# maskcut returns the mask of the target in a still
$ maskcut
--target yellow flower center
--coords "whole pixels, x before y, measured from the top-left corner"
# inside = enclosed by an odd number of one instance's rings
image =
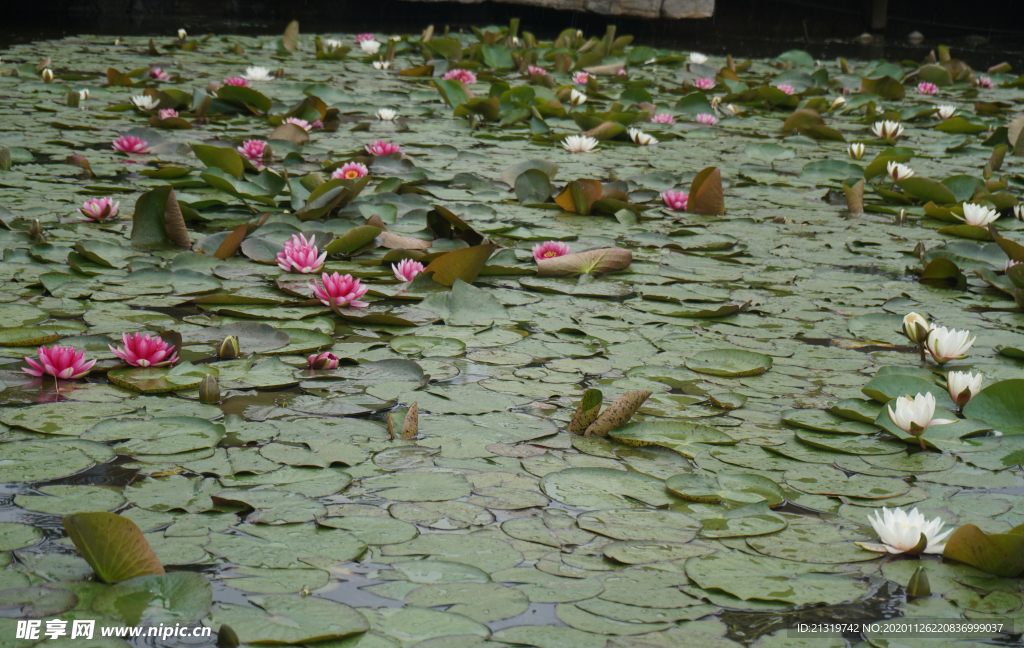
[[[556,257],[559,256],[557,252],[553,251],[549,251],[544,253],[543,257],[546,258]]]
[[[345,179],[356,179],[360,176],[359,175],[358,171],[352,170],[348,170],[344,175]]]

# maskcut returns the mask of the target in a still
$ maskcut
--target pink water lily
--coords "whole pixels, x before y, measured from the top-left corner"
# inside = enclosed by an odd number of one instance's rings
[[[154,67],[148,72],[148,76],[156,80],[165,81],[169,79],[169,75],[165,72],[159,67]]]
[[[412,281],[417,275],[423,272],[425,266],[421,263],[412,259],[404,259],[392,267],[395,276],[399,281],[406,282]]]
[[[580,85],[584,85],[588,83],[590,76],[587,72],[579,72],[573,76],[573,83]]]
[[[714,88],[716,84],[715,80],[711,78],[699,78],[693,83],[696,87],[702,90],[710,90]]]
[[[321,352],[323,353],[310,355],[308,358],[308,363],[309,369],[318,370],[329,370],[336,369],[339,364],[339,357],[330,352]]]
[[[243,77],[240,76],[236,77],[230,77],[223,79],[222,84],[228,86],[235,86],[251,88],[251,82],[247,79]]]
[[[39,361],[25,356],[26,362],[31,366],[22,368],[26,373],[38,377],[48,375],[63,379],[75,379],[83,377],[89,373],[97,360],[85,361],[85,350],[76,350],[73,346],[63,347],[56,344],[51,347],[40,346],[37,351]]]
[[[264,157],[266,151],[267,143],[263,141],[251,139],[243,142],[242,146],[236,147],[236,149],[241,156],[245,158],[258,167],[262,169]]]
[[[789,96],[795,94],[795,89],[793,86],[786,84],[781,84],[775,87]]]
[[[670,125],[676,123],[672,114],[666,113],[658,113],[651,117],[650,121],[653,123],[659,123],[666,124]]]
[[[174,109],[160,109],[158,112],[158,116],[160,120],[164,120],[179,117],[178,112]]]
[[[374,34],[370,33],[359,33],[355,38],[355,43],[361,43],[365,41],[371,41],[376,40]]]
[[[994,84],[990,77],[982,75],[977,78],[976,84],[978,88],[993,88]]]
[[[308,133],[312,128],[309,122],[306,120],[294,117],[289,117],[284,120],[284,124],[292,124],[297,126],[301,128]]]
[[[159,336],[152,336],[148,333],[144,334],[136,333],[130,335],[125,332],[122,336],[123,347],[108,346],[116,356],[131,366],[144,367],[160,367],[172,365],[179,359],[174,346],[169,344]]]
[[[695,120],[699,123],[705,125],[711,126],[716,125],[718,121],[716,117],[712,114],[708,113],[701,113],[696,116]]]
[[[533,247],[532,251],[535,261],[539,261],[543,259],[549,259],[567,255],[572,252],[565,243],[554,241],[548,241],[538,244]]]
[[[916,89],[918,94],[925,95],[934,95],[938,92],[938,88],[936,84],[929,82],[923,81],[918,84]]]
[[[455,68],[445,73],[442,78],[445,80],[457,80],[469,84],[475,83],[477,79],[476,75],[471,71],[459,68]]]
[[[343,179],[354,180],[365,176],[369,173],[366,166],[360,163],[353,162],[349,162],[332,172],[331,179]]]
[[[315,244],[315,236],[311,236],[308,242],[302,234],[294,234],[290,240],[286,241],[282,249],[276,257],[279,267],[286,272],[290,271],[307,274],[319,271],[322,267],[327,255],[326,251],[320,254]]]
[[[535,75],[545,76],[548,74],[545,69],[534,65],[528,65],[528,72],[530,75],[537,74]]]
[[[112,141],[112,148],[113,150],[129,154],[137,154],[146,153],[150,150],[147,142],[140,137],[128,135],[123,135]]]
[[[308,285],[316,297],[325,305],[335,304],[339,307],[363,308],[368,306],[367,302],[356,301],[368,292],[368,287],[362,285],[360,280],[349,275],[341,275],[337,271],[331,275],[322,273],[322,285],[315,280]]]
[[[79,210],[82,220],[97,222],[114,219],[118,214],[119,202],[115,202],[110,198],[104,197],[85,201]]]
[[[401,153],[402,151],[401,146],[381,140],[376,140],[373,142],[365,146],[365,149],[369,154],[377,156],[383,156],[396,153]]]
[[[688,194],[682,191],[669,190],[660,194],[662,199],[670,210],[677,211],[686,211],[688,204]]]

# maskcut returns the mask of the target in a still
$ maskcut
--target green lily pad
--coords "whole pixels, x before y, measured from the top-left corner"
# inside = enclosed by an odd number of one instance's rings
[[[190,624],[205,616],[212,602],[213,590],[207,578],[201,574],[189,572],[176,572],[167,574],[140,576],[123,581],[99,594],[93,602],[93,610],[111,619],[129,625],[171,623]]]
[[[687,359],[686,367],[699,373],[727,377],[740,377],[761,375],[771,368],[773,362],[770,356],[748,351],[725,349],[709,351],[702,351]]]
[[[232,604],[219,604],[213,609],[207,622],[210,627],[218,628],[225,624],[234,629],[241,641],[250,644],[295,644],[339,640],[367,631],[370,626],[365,616],[347,605],[316,597],[291,595],[271,595],[252,599],[256,606]]]
[[[667,489],[684,500],[713,504],[724,503],[732,505],[742,505],[765,502],[770,506],[781,505],[786,499],[783,489],[776,483],[765,477],[749,474],[732,474],[720,473],[715,477],[693,474],[681,474],[670,477],[665,483]]]
[[[541,480],[540,487],[546,495],[564,504],[591,509],[627,507],[640,508],[648,506],[663,506],[675,502],[674,498],[666,493],[663,481],[644,475],[603,468],[572,468],[548,474]]]

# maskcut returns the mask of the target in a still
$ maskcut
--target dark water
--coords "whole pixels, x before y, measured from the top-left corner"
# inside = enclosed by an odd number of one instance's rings
[[[1006,60],[1018,74],[1024,71],[1024,21],[1010,19],[1024,17],[1020,2],[1007,3],[1006,12],[997,8],[984,12],[947,11],[949,3],[914,0],[891,1],[887,28],[870,33],[864,2],[845,3],[823,0],[719,0],[715,17],[697,20],[651,20],[494,3],[468,4],[380,0],[371,11],[359,4],[302,0],[286,3],[252,0],[243,4],[229,1],[205,6],[197,0],[183,0],[173,3],[136,0],[126,8],[113,9],[113,0],[95,0],[69,3],[66,11],[6,14],[0,30],[0,51],[12,44],[84,34],[172,37],[182,27],[192,34],[279,35],[291,19],[298,19],[304,33],[356,33],[360,32],[417,33],[432,23],[437,34],[447,29],[470,32],[470,26],[507,25],[511,18],[521,18],[521,30],[531,31],[540,39],[550,39],[569,26],[591,35],[603,35],[608,25],[616,25],[618,35],[632,34],[636,44],[744,58],[769,58],[791,49],[803,49],[819,59],[884,59],[918,62],[939,45],[949,46],[955,56],[981,71]],[[925,36],[921,42],[909,42],[908,35],[916,30]],[[65,0],[39,0],[44,4],[58,5]]]

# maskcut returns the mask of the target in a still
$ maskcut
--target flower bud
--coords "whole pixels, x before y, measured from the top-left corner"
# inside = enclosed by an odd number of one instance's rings
[[[924,317],[915,312],[911,312],[904,317],[902,327],[903,332],[914,344],[922,344],[928,337],[929,332],[932,327]]]
[[[839,108],[845,105],[847,101],[844,97],[838,95],[831,103],[831,108],[834,110]]]
[[[89,96],[90,96],[89,93],[88,89],[84,89],[78,92],[80,101],[84,101],[88,100]]]
[[[204,376],[200,384],[199,391],[199,398],[202,403],[217,403],[220,399],[220,390],[217,378],[209,374]]]
[[[947,376],[947,386],[949,395],[953,401],[958,407],[963,408],[970,400],[975,395],[980,391],[983,378],[981,373],[976,374],[960,372],[950,372]]]
[[[849,145],[848,150],[849,155],[854,159],[860,160],[864,156],[865,152],[865,145],[862,143],[853,143]]]
[[[187,37],[187,33],[185,29],[178,29],[177,33],[179,40],[184,41]]]
[[[924,566],[918,566],[909,581],[906,587],[906,592],[908,597],[927,597],[931,595],[931,590]]]
[[[52,70],[46,67],[41,74],[42,79],[46,83],[51,83],[54,79],[54,74]]]
[[[239,357],[240,353],[238,338],[235,336],[227,336],[220,344],[217,350],[217,354],[220,358],[227,359],[233,359]]]
[[[328,352],[322,352],[324,353],[310,355],[308,359],[309,368],[315,370],[327,370],[336,369],[339,364],[339,359],[335,354]]]
[[[40,244],[45,243],[45,239],[42,226],[39,220],[35,219],[30,227],[29,234],[34,240],[36,244]]]

